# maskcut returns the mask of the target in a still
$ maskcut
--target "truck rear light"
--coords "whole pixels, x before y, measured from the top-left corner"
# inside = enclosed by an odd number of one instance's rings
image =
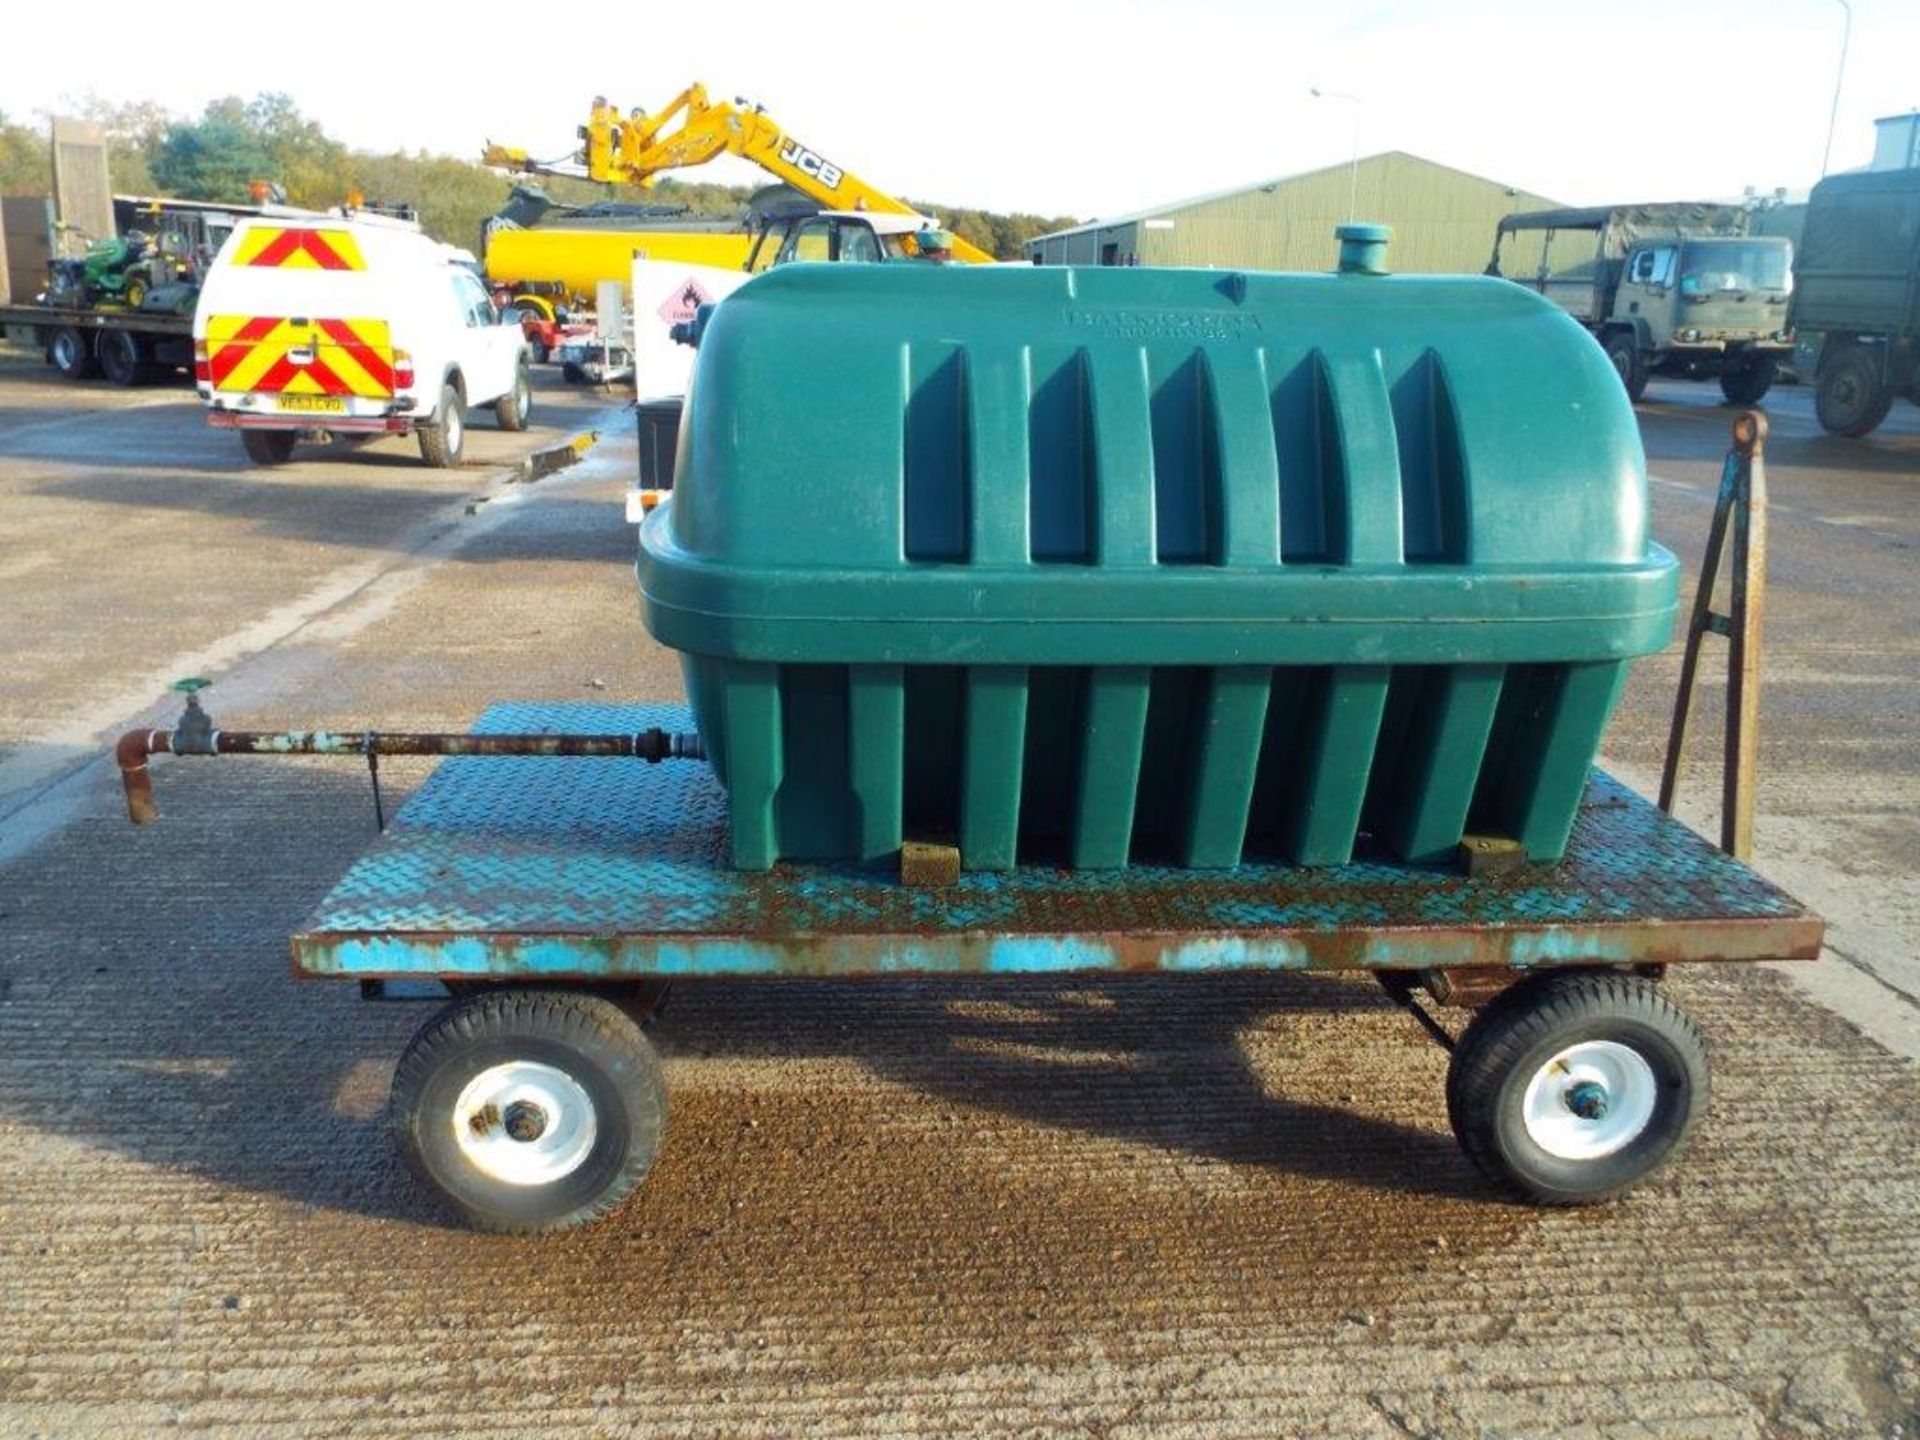
[[[396,348],[393,352],[393,372],[396,389],[410,389],[414,385],[415,376],[412,358],[408,351]]]
[[[193,348],[193,371],[196,382],[211,384],[211,379],[208,346],[204,340],[195,340]]]

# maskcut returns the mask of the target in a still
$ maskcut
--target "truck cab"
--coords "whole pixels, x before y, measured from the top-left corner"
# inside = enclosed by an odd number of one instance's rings
[[[1697,377],[1718,376],[1734,403],[1754,403],[1771,384],[1773,365],[1793,348],[1787,317],[1791,291],[1791,246],[1780,237],[1685,237],[1645,244],[1630,252],[1609,319],[1618,334],[1630,334],[1649,369]]]
[[[764,226],[757,235],[745,269],[754,274],[786,263],[878,263],[915,256],[912,238],[935,223],[920,215],[848,211],[819,211],[776,219]]]

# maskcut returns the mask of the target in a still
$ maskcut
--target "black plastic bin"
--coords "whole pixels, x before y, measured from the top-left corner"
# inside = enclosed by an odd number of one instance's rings
[[[637,419],[639,486],[644,489],[670,490],[674,482],[674,466],[683,402],[682,396],[670,396],[638,400],[634,407]]]

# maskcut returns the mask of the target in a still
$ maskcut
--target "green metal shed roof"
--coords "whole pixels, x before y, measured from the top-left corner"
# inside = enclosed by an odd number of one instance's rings
[[[1359,157],[1357,161],[1334,164],[1234,186],[1114,216],[1094,219],[1079,225],[1035,237],[1026,244],[1033,245],[1040,242],[1122,227],[1252,193],[1270,191],[1302,181],[1345,173],[1357,165],[1363,168],[1385,161],[1399,160],[1413,163],[1481,184],[1499,185],[1518,192],[1518,188],[1405,151],[1393,150]]]

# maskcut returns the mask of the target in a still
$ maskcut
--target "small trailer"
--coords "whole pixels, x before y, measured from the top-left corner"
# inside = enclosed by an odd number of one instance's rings
[[[451,999],[418,1030],[394,1077],[391,1123],[412,1167],[475,1227],[517,1233],[564,1229],[605,1215],[644,1179],[663,1139],[668,1102],[659,1057],[643,1028],[671,983],[743,982],[775,977],[1068,975],[1310,970],[1369,973],[1452,1053],[1445,1098],[1451,1126],[1468,1156],[1502,1190],[1542,1204],[1589,1203],[1621,1194],[1675,1155],[1707,1108],[1708,1060],[1700,1032],[1656,983],[1671,964],[1816,959],[1824,923],[1798,902],[1603,772],[1593,771],[1565,860],[1543,867],[1470,844],[1452,867],[1416,866],[1367,852],[1332,870],[1253,862],[1215,872],[1155,867],[958,872],[941,846],[909,846],[898,869],[806,862],[755,872],[730,867],[725,791],[700,758],[688,711],[676,706],[500,704],[468,736],[217,731],[192,701],[179,730],[132,733],[119,752],[135,819],[153,817],[147,754],[449,755],[291,940],[298,977],[356,981],[368,997],[424,992]],[[1457,1036],[1424,1002],[1473,1011]]]
[[[604,1215],[646,1176],[665,1129],[663,1069],[642,1027],[668,984],[783,978],[1327,971],[1370,973],[1452,1053],[1446,1111],[1466,1154],[1502,1189],[1542,1204],[1590,1204],[1622,1193],[1675,1155],[1705,1111],[1709,1064],[1700,1032],[1657,984],[1674,963],[1816,958],[1824,927],[1796,901],[1591,765],[1632,658],[1666,648],[1678,606],[1678,561],[1650,538],[1642,454],[1630,408],[1603,356],[1542,299],[1498,280],[1385,276],[1382,227],[1345,226],[1334,277],[1012,267],[968,276],[939,266],[783,265],[718,306],[701,346],[670,499],[642,512],[638,574],[648,630],[681,658],[689,707],[499,705],[466,734],[218,731],[193,698],[175,730],[132,731],[117,752],[135,821],[153,817],[150,754],[335,754],[449,757],[292,941],[298,975],[359,981],[371,994],[428,981],[451,997],[398,1063],[391,1110],[401,1147],[420,1174],[479,1228],[559,1230]],[[1675,784],[1702,637],[1729,638],[1729,852],[1749,835],[1764,526],[1761,416],[1737,421],[1689,635],[1666,789]],[[1730,516],[1734,616],[1708,609]],[[1277,362],[1271,338],[1318,326],[1318,349]],[[1456,1037],[1421,998],[1477,1012]]]

